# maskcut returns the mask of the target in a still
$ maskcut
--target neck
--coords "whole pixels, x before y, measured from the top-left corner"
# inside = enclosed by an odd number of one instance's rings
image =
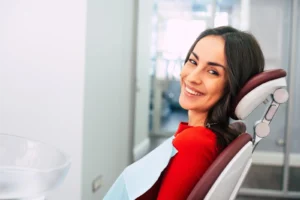
[[[193,110],[189,110],[188,113],[188,115],[189,121],[188,121],[190,126],[205,126],[205,123],[207,116],[208,113],[206,112],[198,112]]]

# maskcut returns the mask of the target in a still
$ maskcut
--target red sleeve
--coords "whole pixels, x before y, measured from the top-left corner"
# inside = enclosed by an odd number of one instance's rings
[[[214,160],[217,156],[216,143],[216,138],[214,134],[208,130],[203,128],[200,133],[193,128],[182,132],[174,139],[173,144],[178,151],[178,153],[173,157],[168,166],[164,174],[161,185],[158,195],[158,200],[186,200],[188,196],[198,181]]]

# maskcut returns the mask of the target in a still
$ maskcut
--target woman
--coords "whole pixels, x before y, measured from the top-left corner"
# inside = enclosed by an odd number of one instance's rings
[[[156,149],[164,147],[162,151],[153,151],[147,155],[140,161],[128,166],[115,182],[104,198],[106,200],[121,200],[126,199],[149,200],[186,200],[195,185],[223,149],[240,134],[229,127],[229,118],[231,110],[231,102],[243,86],[250,78],[264,70],[264,56],[255,38],[250,34],[235,29],[231,27],[225,26],[206,30],[198,37],[188,52],[181,74],[181,92],[179,101],[182,108],[188,110],[188,115],[189,119],[188,123],[180,123],[174,139],[170,138]],[[163,162],[157,162],[165,157],[164,151],[168,153],[170,149],[178,151],[170,157],[169,154]],[[146,171],[144,166],[150,166]],[[128,181],[123,181],[129,177]]]
[[[178,128],[173,143],[178,152],[171,160],[166,168],[156,183],[144,194],[137,199],[140,200],[149,199],[168,200],[186,200],[195,185],[221,151],[231,142],[237,137],[239,133],[229,127],[230,105],[231,101],[237,94],[243,85],[253,76],[264,70],[264,57],[261,49],[255,38],[251,34],[240,31],[231,27],[226,26],[206,30],[198,37],[188,52],[181,74],[181,91],[179,102],[182,108],[188,110],[189,123],[181,123]]]

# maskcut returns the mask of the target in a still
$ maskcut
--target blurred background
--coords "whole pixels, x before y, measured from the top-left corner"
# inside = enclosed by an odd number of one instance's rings
[[[72,157],[72,167],[63,185],[48,196],[50,200],[97,200],[102,198],[117,177],[127,165],[139,159],[175,132],[179,122],[187,120],[187,113],[180,108],[178,101],[180,91],[179,84],[179,74],[189,48],[200,33],[207,28],[228,25],[250,32],[257,38],[263,50],[266,61],[266,69],[282,68],[288,72],[288,87],[290,94],[290,101],[280,107],[271,124],[271,134],[261,141],[253,156],[253,165],[244,183],[237,199],[300,199],[300,110],[300,81],[298,77],[300,73],[300,0],[126,0],[105,1],[101,0],[31,0],[23,1],[0,1],[0,133],[18,135],[38,140],[57,146]],[[245,120],[248,132],[252,134],[254,123],[260,119],[268,105],[262,104]],[[95,182],[99,187],[95,190]]]

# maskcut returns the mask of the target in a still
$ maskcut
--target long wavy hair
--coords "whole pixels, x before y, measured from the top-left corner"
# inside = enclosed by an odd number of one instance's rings
[[[218,144],[221,149],[225,148],[228,144],[234,140],[240,133],[229,126],[231,106],[233,98],[235,97],[246,82],[253,76],[263,71],[265,63],[264,56],[258,42],[252,34],[238,30],[229,26],[225,26],[221,27],[208,29],[201,33],[191,47],[186,57],[185,62],[186,63],[199,40],[210,35],[219,36],[223,38],[225,42],[225,53],[227,64],[227,82],[224,88],[224,94],[214,106],[210,110],[206,119],[206,124],[210,123],[215,124],[209,127],[217,136]]]

